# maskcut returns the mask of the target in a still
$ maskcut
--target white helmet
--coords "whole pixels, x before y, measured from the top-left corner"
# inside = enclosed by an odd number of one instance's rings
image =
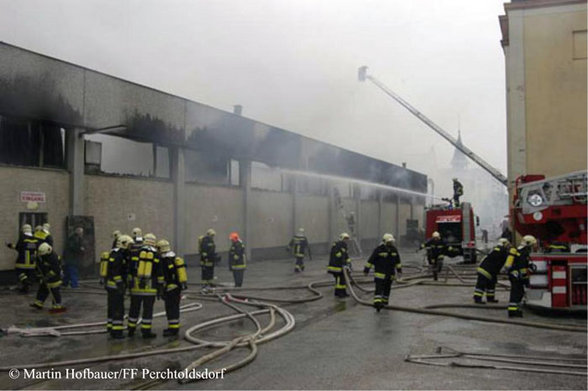
[[[33,234],[32,233],[32,226],[28,224],[24,224],[21,229],[23,233]]]
[[[441,238],[441,237],[438,231],[436,231],[432,233],[432,238]]]
[[[393,235],[389,233],[385,233],[382,238],[382,241],[385,243],[394,243],[395,241],[395,239]]]
[[[164,239],[157,241],[157,246],[159,250],[161,253],[165,253],[171,251],[170,243],[166,240]]]
[[[115,230],[114,232],[113,230],[112,236],[114,239],[118,239],[121,235],[121,231],[119,230]]]
[[[302,228],[299,228],[298,232],[300,233],[298,234],[304,234],[305,232],[304,228],[300,227]]]
[[[207,236],[215,236],[216,234],[215,230],[211,228],[207,230],[206,233]]]
[[[44,242],[38,247],[38,255],[43,256],[51,253],[52,252],[52,248],[48,243]]]
[[[146,235],[145,233],[144,240],[145,244],[152,246],[155,246],[156,244],[156,236],[152,233],[147,233]]]
[[[346,240],[350,239],[350,237],[348,233],[344,232],[340,234],[339,239],[342,240]]]
[[[142,232],[141,228],[137,227],[135,227],[134,229],[133,227],[132,233],[133,237],[140,237],[142,236]]]
[[[51,227],[49,223],[46,223],[42,225],[43,230],[47,232],[49,232],[50,228]]]
[[[521,243],[525,246],[534,246],[537,244],[537,240],[534,236],[530,235],[526,235],[522,237]]]
[[[499,240],[498,238],[498,246],[505,247],[507,247],[510,243],[508,239],[504,238],[500,238]]]
[[[126,249],[133,243],[133,239],[128,235],[119,235],[117,238],[116,246],[119,248]]]

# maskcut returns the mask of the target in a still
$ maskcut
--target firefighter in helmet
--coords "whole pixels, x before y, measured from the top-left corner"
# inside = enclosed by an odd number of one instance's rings
[[[49,223],[44,223],[43,225],[39,225],[35,227],[35,229],[34,236],[39,239],[39,243],[45,242],[49,244],[51,246],[53,246],[53,238],[50,232],[50,227],[51,227]]]
[[[287,252],[292,252],[296,260],[295,263],[295,272],[300,272],[304,270],[304,258],[307,251],[311,261],[312,259],[310,247],[303,228],[299,228],[299,229],[295,236],[292,238],[287,247]]]
[[[112,248],[114,248],[117,246],[118,240],[118,239],[122,234],[120,230],[115,230],[114,232],[113,230],[112,236],[113,240],[112,244]]]
[[[201,278],[203,285],[203,291],[207,291],[212,286],[214,279],[214,269],[215,263],[219,261],[220,258],[216,251],[216,247],[214,240],[216,233],[214,229],[211,228],[207,230],[205,235],[199,237],[198,240],[200,257],[201,273]]]
[[[443,266],[443,262],[444,256],[449,254],[452,250],[452,247],[448,246],[446,242],[441,237],[438,231],[434,231],[430,240],[425,243],[421,245],[421,249],[425,247],[426,251],[427,261],[430,266],[432,270],[434,280],[438,280],[438,275],[441,271]]]
[[[374,267],[374,274],[375,290],[373,302],[378,313],[381,309],[388,304],[391,286],[398,273],[399,278],[402,274],[402,267],[400,257],[397,249],[395,246],[395,239],[392,234],[387,233],[383,235],[381,244],[374,249],[365,266],[363,272],[367,276],[371,268]]]
[[[497,280],[497,275],[504,266],[510,249],[510,242],[504,238],[500,238],[497,245],[492,250],[481,262],[477,270],[477,281],[473,296],[474,302],[477,304],[484,304],[483,298],[486,294],[486,302],[491,303],[497,303],[498,301],[495,297],[495,288]]]
[[[160,260],[161,269],[164,280],[164,287],[162,295],[165,303],[165,309],[168,322],[168,328],[163,331],[163,336],[178,336],[180,325],[180,309],[181,291],[187,289],[187,275],[184,260],[176,255],[171,249],[170,243],[164,239],[157,242]]]
[[[20,285],[20,293],[28,293],[33,282],[35,274],[37,252],[37,248],[39,243],[39,239],[33,236],[32,227],[28,224],[24,224],[21,229],[21,232],[18,240],[16,244],[10,243],[6,243],[7,247],[17,251],[18,253],[15,265],[15,268]]]
[[[63,312],[66,310],[62,303],[60,290],[61,280],[61,272],[60,260],[58,256],[53,250],[52,246],[45,242],[40,244],[37,250],[38,257],[37,260],[37,271],[40,283],[36,299],[30,306],[37,309],[43,309],[44,301],[51,295],[52,305],[50,312],[54,313]]]
[[[453,178],[453,199],[455,208],[460,206],[460,202],[459,198],[463,195],[463,185],[459,182],[458,178]]]
[[[229,268],[233,273],[235,287],[241,287],[243,282],[244,272],[246,268],[246,261],[245,246],[241,240],[237,232],[232,232],[229,237],[231,244],[229,251]]]
[[[154,234],[148,233],[143,238],[143,246],[140,248],[138,265],[136,270],[131,270],[133,280],[133,284],[131,288],[131,302],[128,319],[128,332],[129,336],[133,336],[135,332],[140,311],[143,306],[141,328],[142,336],[147,339],[157,337],[152,331],[153,308],[156,297],[159,297],[163,284],[163,277],[161,274],[159,256],[156,246],[156,238]]]
[[[105,279],[105,287],[107,291],[107,328],[112,338],[116,339],[120,339],[124,338],[123,332],[124,312],[124,294],[126,289],[129,252],[133,241],[131,237],[127,235],[119,235],[116,243],[111,251],[107,260],[103,260],[101,264],[101,274]]]
[[[523,317],[523,313],[521,309],[521,304],[525,291],[525,286],[529,286],[529,279],[528,268],[534,269],[534,265],[529,262],[531,252],[537,247],[537,241],[535,237],[531,235],[524,235],[518,248],[511,247],[506,260],[505,267],[508,274],[511,285],[510,295],[508,307],[508,317]]]
[[[334,295],[340,298],[344,298],[349,296],[346,290],[346,282],[343,269],[351,267],[351,262],[348,253],[348,242],[350,238],[349,234],[344,232],[339,235],[339,239],[333,243],[330,252],[329,263],[326,271],[334,276],[335,280],[335,288]]]

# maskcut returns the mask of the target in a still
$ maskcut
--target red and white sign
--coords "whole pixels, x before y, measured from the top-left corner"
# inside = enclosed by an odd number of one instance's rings
[[[45,203],[46,201],[46,193],[42,192],[21,191],[20,194],[20,200],[23,202],[38,202]]]
[[[461,215],[444,215],[440,216],[437,216],[435,221],[437,222],[435,223],[452,223],[461,222]]]

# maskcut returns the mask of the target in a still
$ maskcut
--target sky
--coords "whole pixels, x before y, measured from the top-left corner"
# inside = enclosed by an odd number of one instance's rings
[[[437,0],[54,0],[0,0],[0,40],[5,42],[228,111],[240,103],[246,117],[399,165],[405,162],[409,168],[425,173],[444,185],[436,188],[449,189],[451,180],[438,170],[448,168],[455,148],[371,83],[360,83],[357,79],[357,68],[366,64],[371,74],[456,138],[459,127],[464,144],[493,166],[506,174],[506,133],[505,70],[498,16],[504,13],[503,1]]]

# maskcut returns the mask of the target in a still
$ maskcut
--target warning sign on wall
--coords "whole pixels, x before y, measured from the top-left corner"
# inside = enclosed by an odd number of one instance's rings
[[[42,192],[21,191],[20,194],[20,200],[23,202],[38,202],[45,203],[46,201],[46,193]]]

